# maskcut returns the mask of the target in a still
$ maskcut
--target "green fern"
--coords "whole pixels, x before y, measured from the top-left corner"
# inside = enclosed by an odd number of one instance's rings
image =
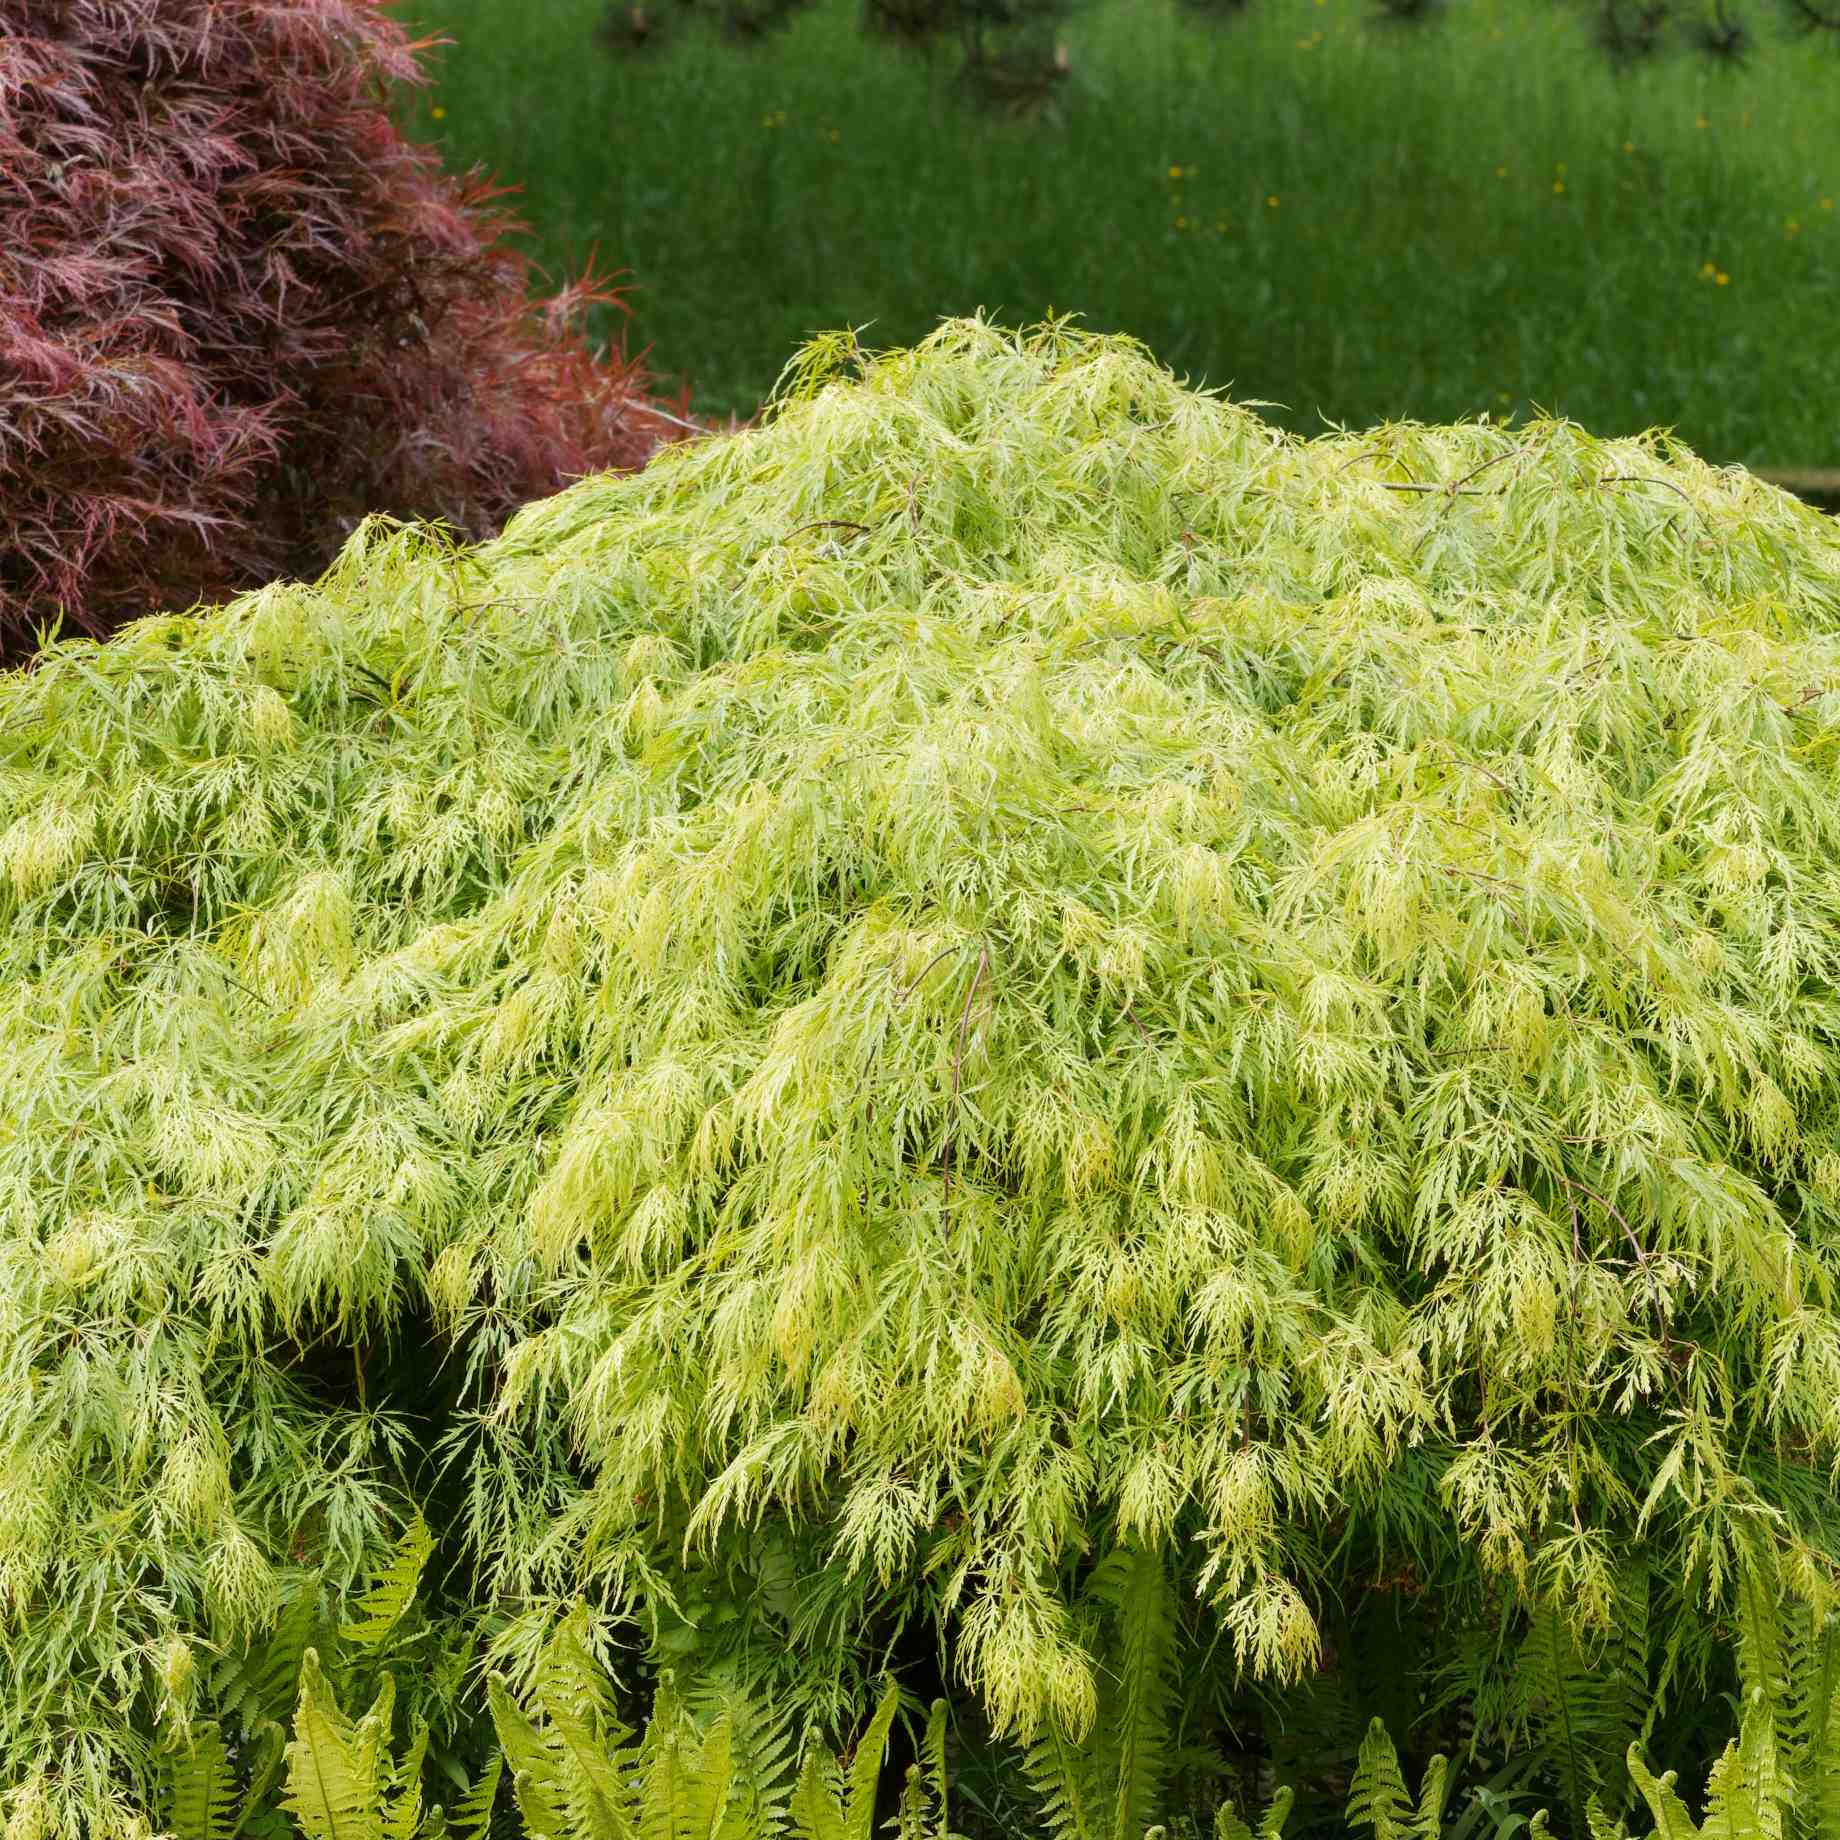
[[[504,1769],[504,1751],[497,1749],[454,1805],[446,1825],[456,1840],[489,1840],[490,1828]]]
[[[309,1649],[304,1658],[294,1735],[287,1747],[287,1790],[284,1805],[308,1840],[385,1840],[391,1829],[386,1819],[386,1794],[392,1779],[387,1756],[394,1699],[394,1683],[387,1675],[369,1712],[354,1722],[342,1713],[322,1674],[317,1651]]]
[[[165,1825],[178,1840],[232,1840],[236,1830],[233,1812],[237,1797],[237,1779],[218,1727],[211,1723],[195,1725],[189,1745],[173,1753],[167,1761]]]
[[[1618,1603],[1618,1624],[1601,1653],[1587,1656],[1564,1608],[1546,1602],[1536,1607],[1520,1651],[1519,1696],[1543,1754],[1542,1771],[1556,1783],[1573,1834],[1588,1831],[1588,1807],[1594,1798],[1614,1816],[1626,1807],[1632,1789],[1625,1756],[1644,1728],[1652,1702],[1647,1679],[1646,1574],[1632,1574]]]
[[[1676,1789],[1677,1775],[1672,1769],[1658,1776],[1650,1771],[1638,1748],[1632,1745],[1627,1757],[1627,1769],[1654,1821],[1654,1840],[1699,1840],[1699,1830]]]
[[[732,1681],[703,1684],[693,1695],[698,1718],[712,1729],[725,1722],[733,1774],[726,1840],[777,1836],[785,1826],[797,1747],[789,1709],[777,1708]]]
[[[1112,1612],[1117,1632],[1117,1662],[1108,1744],[1116,1779],[1111,1830],[1116,1840],[1132,1840],[1159,1815],[1169,1768],[1175,1693],[1173,1678],[1178,1632],[1173,1596],[1161,1555],[1148,1548],[1116,1548],[1096,1569],[1090,1591]]]
[[[908,1768],[894,1822],[896,1840],[957,1840],[950,1831],[948,1786],[945,1757],[945,1737],[948,1709],[945,1700],[935,1700],[930,1708],[918,1760]]]
[[[1774,1736],[1780,1767],[1779,1793],[1787,1808],[1787,1828],[1794,1840],[1840,1840],[1840,1617],[1799,1602],[1782,1603],[1759,1582],[1745,1581],[1738,1598],[1738,1660],[1748,1708],[1741,1745],[1748,1743],[1753,1710]]]
[[[1350,1826],[1371,1826],[1374,1840],[1409,1840],[1413,1832],[1412,1803],[1391,1737],[1381,1719],[1373,1718],[1362,1741],[1350,1789],[1347,1817]]]
[[[846,1768],[823,1744],[808,1743],[789,1806],[794,1832],[804,1840],[872,1840],[875,1804],[889,1736],[900,1707],[899,1689],[888,1685]]]
[[[847,1840],[846,1789],[843,1770],[836,1758],[827,1748],[813,1743],[805,1750],[789,1806],[793,1834],[800,1840]]]
[[[621,1766],[628,1762],[632,1734],[615,1716],[605,1675],[586,1650],[580,1619],[567,1621],[548,1643],[535,1679],[535,1697],[547,1723],[548,1747],[557,1760],[557,1778],[572,1833],[584,1840],[626,1840],[633,1823],[629,1782]],[[675,1695],[668,1675],[661,1683],[655,1726],[674,1723]]]
[[[1145,1547],[1119,1546],[1094,1568],[1087,1595],[1103,1612],[1105,1633],[1097,1713],[1092,1731],[1075,1741],[1051,1724],[1039,1731],[1027,1750],[1026,1769],[1053,1840],[1136,1840],[1159,1818],[1171,1765],[1176,1697],[1174,1670],[1179,1635],[1173,1594],[1161,1554]]]
[[[662,1678],[640,1754],[643,1768],[643,1786],[639,1798],[637,1828],[639,1840],[710,1840],[719,1832],[733,1786],[732,1725],[720,1717],[707,1733],[700,1733],[686,1712],[669,1673]]]
[[[1294,1801],[1294,1791],[1287,1785],[1278,1788],[1259,1820],[1255,1840],[1280,1840]],[[1214,1821],[1215,1840],[1254,1840],[1254,1831],[1232,1803],[1222,1803],[1217,1810]]]
[[[322,1633],[318,1580],[309,1576],[300,1579],[286,1598],[267,1636],[247,1643],[223,1657],[213,1670],[208,1690],[222,1712],[233,1715],[245,1732],[259,1731],[264,1725],[284,1726],[293,1713],[299,1697],[305,1655]]]
[[[1057,1725],[1046,1724],[1026,1749],[1024,1771],[1040,1802],[1041,1814],[1050,1840],[1112,1840],[1112,1821],[1116,1805],[1115,1785],[1106,1783],[1102,1747],[1069,1738]]]
[[[415,1598],[427,1561],[433,1550],[433,1538],[420,1513],[416,1514],[368,1591],[356,1601],[357,1619],[341,1626],[341,1637],[363,1648],[378,1648],[390,1637]]]
[[[1784,1806],[1791,1789],[1780,1763],[1775,1725],[1766,1701],[1758,1694],[1747,1708],[1739,1737],[1728,1747],[1709,1773],[1703,1834],[1710,1840],[1783,1840]]]
[[[516,1702],[502,1678],[494,1677],[488,1684],[488,1703],[505,1764],[511,1770],[515,1797],[531,1840],[569,1840],[570,1828],[560,1762],[553,1748]]]

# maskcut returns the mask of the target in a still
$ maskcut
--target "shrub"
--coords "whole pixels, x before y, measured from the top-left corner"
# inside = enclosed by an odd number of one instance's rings
[[[317,573],[367,511],[445,518],[474,537],[490,534],[517,505],[593,468],[638,466],[675,425],[648,407],[638,366],[594,360],[578,329],[585,308],[618,297],[590,275],[538,308],[527,297],[527,267],[484,179],[446,177],[431,151],[406,143],[387,116],[385,82],[418,82],[417,47],[373,0],[23,0],[0,16],[0,380],[0,653],[16,653],[55,619],[94,634],[151,609],[181,609],[283,573]]]
[[[965,322],[873,360],[841,336],[802,354],[767,425],[532,504],[483,548],[372,519],[324,577],[53,651],[0,700],[0,1598],[10,1609],[0,1775],[66,1811],[141,1794],[159,1728],[149,1662],[260,1631],[303,1566],[345,1601],[419,1505],[439,1539],[432,1627],[476,1631],[516,1670],[578,1595],[635,1620],[659,1658],[748,1677],[824,1717],[863,1712],[882,1660],[931,1654],[1044,1763],[1098,1725],[1120,1770],[1152,1775],[1129,1706],[1179,1704],[1186,1733],[1362,1729],[1351,1705],[1531,1750],[1570,1819],[1628,1802],[1627,1740],[1689,1763],[1721,1745],[1734,1630],[1757,1692],[1833,1645],[1840,1342],[1835,1313],[1840,529],[1742,471],[1714,471],[1662,436],[1602,442],[1561,420],[1293,437],[1168,377],[1127,341]]]

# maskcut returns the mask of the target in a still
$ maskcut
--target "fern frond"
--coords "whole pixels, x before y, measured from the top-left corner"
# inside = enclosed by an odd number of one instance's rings
[[[1411,1830],[1416,1840],[1440,1840],[1448,1770],[1447,1758],[1439,1754],[1431,1757],[1426,1764]]]
[[[1587,1804],[1610,1772],[1612,1738],[1606,1734],[1603,1707],[1597,1702],[1598,1683],[1579,1652],[1576,1638],[1563,1610],[1549,1602],[1535,1607],[1520,1653],[1521,1683],[1544,1751],[1547,1772],[1556,1780],[1574,1833],[1585,1831]]]
[[[1627,1768],[1654,1820],[1654,1840],[1700,1840],[1699,1831],[1675,1788],[1676,1773],[1670,1770],[1658,1777],[1650,1771],[1640,1751],[1632,1744],[1627,1757]]]
[[[1747,1703],[1759,1705],[1779,1733],[1787,1734],[1795,1723],[1790,1706],[1790,1633],[1782,1599],[1760,1566],[1750,1565],[1740,1570],[1735,1591],[1734,1614],[1738,1668]]]
[[[356,1601],[357,1620],[341,1625],[341,1637],[363,1648],[379,1648],[394,1631],[414,1599],[434,1543],[424,1518],[417,1512],[369,1589]]]
[[[644,1776],[638,1811],[637,1840],[697,1840],[709,1840],[708,1831],[696,1834],[694,1816],[699,1804],[698,1785],[700,1751],[667,1676],[662,1687],[643,1742]],[[724,1800],[729,1785],[723,1782]]]
[[[1781,1743],[1780,1761],[1788,1782],[1790,1827],[1797,1840],[1840,1840],[1840,1620],[1830,1611],[1819,1615],[1806,1603],[1792,1603],[1780,1609],[1781,1646],[1787,1690],[1775,1722]]]
[[[1293,1805],[1294,1791],[1289,1785],[1283,1785],[1276,1790],[1260,1819],[1257,1831],[1258,1840],[1280,1840]]]
[[[895,1840],[937,1840],[942,1827],[935,1821],[933,1803],[923,1771],[918,1763],[909,1766],[892,1826]]]
[[[1751,1695],[1738,1738],[1729,1745],[1709,1773],[1703,1834],[1707,1840],[1783,1840],[1783,1804],[1789,1787],[1779,1768],[1777,1730],[1768,1701],[1760,1690]]]
[[[395,1690],[386,1674],[375,1704],[363,1717],[353,1722],[341,1712],[323,1676],[316,1651],[310,1648],[304,1656],[293,1740],[287,1745],[288,1787],[284,1805],[308,1840],[385,1840],[382,1799],[386,1777],[386,1750]]]
[[[218,1727],[210,1723],[195,1724],[190,1745],[173,1753],[167,1763],[165,1823],[177,1840],[229,1840],[233,1831],[232,1810],[236,1792],[236,1777]]]
[[[1613,1822],[1596,1796],[1592,1796],[1586,1803],[1586,1833],[1589,1840],[1626,1840],[1624,1825],[1620,1822]],[[1539,1817],[1543,1822],[1547,1811],[1540,1810]]]
[[[633,1818],[630,1789],[615,1756],[629,1734],[614,1717],[604,1676],[586,1650],[575,1628],[565,1623],[547,1646],[535,1685],[536,1700],[546,1719],[550,1753],[555,1759],[557,1780],[576,1840],[628,1840]],[[673,1734],[678,1720],[678,1700],[668,1674],[660,1683],[653,1718],[653,1726]]]
[[[426,1723],[418,1720],[405,1753],[390,1772],[391,1791],[383,1819],[384,1840],[415,1840],[423,1821],[422,1771],[431,1736]]]
[[[1041,1804],[1041,1814],[1050,1840],[1113,1840],[1111,1825],[1114,1800],[1108,1789],[1100,1759],[1100,1747],[1071,1740],[1052,1722],[1040,1732],[1025,1754],[1025,1773]]]
[[[814,1740],[807,1745],[789,1806],[793,1831],[799,1840],[850,1840],[844,1800],[845,1780],[843,1770],[828,1748]]]
[[[1160,1553],[1145,1547],[1120,1547],[1108,1555],[1095,1570],[1091,1588],[1115,1619],[1118,1665],[1105,1710],[1109,1751],[1115,1760],[1116,1778],[1112,1832],[1116,1840],[1134,1840],[1156,1818],[1169,1768],[1172,1712],[1176,1696],[1173,1673],[1178,1631],[1174,1598]]]
[[[517,1803],[532,1840],[570,1840],[570,1828],[557,1754],[518,1705],[502,1678],[495,1675],[488,1684],[489,1706],[506,1765],[511,1769]]]
[[[505,1754],[502,1749],[495,1749],[486,1765],[456,1803],[448,1820],[448,1827],[455,1840],[488,1840],[490,1824],[504,1770]]]
[[[795,1743],[790,1710],[775,1707],[731,1680],[705,1689],[697,1695],[697,1713],[712,1732],[719,1725],[727,1725],[733,1781],[722,1840],[775,1840],[786,1824],[788,1800],[794,1780]]]
[[[687,1823],[679,1827],[672,1840],[715,1840],[722,1832],[736,1781],[732,1719],[725,1714],[703,1733],[692,1762],[692,1791],[686,1803]]]
[[[925,1784],[931,1795],[933,1816],[941,1840],[946,1840],[950,1832],[949,1788],[946,1765],[946,1739],[949,1710],[947,1701],[940,1697],[930,1705],[921,1751]]]
[[[1798,1700],[1804,1737],[1797,1763],[1793,1808],[1798,1840],[1840,1840],[1840,1618],[1831,1611],[1824,1615],[1808,1646],[1805,1671],[1799,1685]]]
[[[1222,1803],[1217,1809],[1214,1822],[1215,1840],[1253,1840],[1251,1829],[1232,1803]]]
[[[890,1735],[902,1701],[898,1687],[890,1681],[865,1732],[858,1738],[847,1774],[847,1800],[845,1808],[845,1840],[873,1840],[874,1812]]]
[[[1396,1751],[1382,1719],[1372,1719],[1361,1745],[1351,1783],[1346,1818],[1351,1826],[1372,1826],[1375,1840],[1409,1840],[1412,1812],[1408,1789],[1398,1763]]]
[[[268,1634],[224,1656],[211,1670],[210,1697],[248,1733],[267,1722],[280,1726],[290,1719],[298,1701],[304,1655],[321,1630],[318,1581],[308,1578],[300,1580],[285,1600]]]
[[[1283,1830],[1293,1804],[1294,1791],[1287,1785],[1278,1788],[1260,1818],[1256,1832],[1258,1840],[1282,1840]],[[1254,1831],[1232,1803],[1222,1803],[1216,1810],[1214,1825],[1215,1840],[1254,1840]]]
[[[1606,1810],[1621,1817],[1635,1791],[1624,1762],[1630,1742],[1646,1742],[1659,1711],[1660,1697],[1650,1684],[1650,1637],[1651,1577],[1646,1557],[1639,1554],[1618,1569],[1615,1617],[1602,1654],[1597,1658],[1595,1690],[1597,1713],[1592,1743],[1593,1765],[1597,1793]]]

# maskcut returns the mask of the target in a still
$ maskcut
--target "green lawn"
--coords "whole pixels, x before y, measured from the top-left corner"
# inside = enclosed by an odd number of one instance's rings
[[[740,52],[693,37],[650,59],[618,60],[593,42],[602,1],[406,0],[412,22],[456,39],[409,118],[461,165],[480,161],[519,186],[546,267],[574,266],[590,251],[631,273],[631,338],[706,411],[752,410],[800,339],[815,329],[871,323],[871,343],[908,343],[943,316],[986,307],[1020,323],[1051,307],[1136,336],[1179,373],[1275,404],[1291,427],[1555,409],[1611,434],[1670,424],[1707,457],[1756,463],[1840,464],[1833,335],[1840,297],[1840,54],[1828,44],[1769,42],[1744,72],[1686,57],[1620,77],[1590,47],[1580,10],[1548,0],[1469,0],[1424,32],[1376,26],[1358,0],[1262,0],[1250,18],[1223,30],[1189,23],[1165,0],[1103,0],[1068,28],[1074,76],[1059,123],[991,121],[949,100],[946,61],[932,69],[858,40],[852,0],[827,0],[764,50]]]

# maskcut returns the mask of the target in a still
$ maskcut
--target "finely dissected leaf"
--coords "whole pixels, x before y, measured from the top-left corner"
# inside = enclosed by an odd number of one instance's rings
[[[99,632],[162,606],[178,611],[283,569],[321,564],[361,509],[416,510],[482,531],[498,528],[521,501],[593,466],[638,466],[678,418],[649,412],[642,376],[620,359],[596,361],[579,329],[586,308],[618,299],[590,276],[537,309],[490,183],[443,173],[435,150],[405,141],[384,104],[383,78],[418,82],[418,46],[384,9],[355,0],[118,5],[111,0],[12,0],[4,13],[7,79],[0,128],[6,244],[24,257],[6,269],[7,441],[0,453],[0,510],[9,564],[0,582],[0,656],[18,662],[48,625]],[[111,175],[94,193],[63,175],[82,166]],[[143,71],[158,71],[159,108],[146,102]]]
[[[1561,420],[1293,437],[1171,378],[1126,340],[953,321],[916,349],[873,357],[841,335],[799,359],[767,423],[531,505],[489,546],[369,522],[325,577],[54,653],[0,694],[0,1597],[18,1610],[0,1764],[23,1773],[74,1733],[142,1789],[151,1761],[96,1680],[179,1631],[234,1644],[270,1628],[295,1567],[320,1574],[336,1618],[387,1564],[424,1436],[464,1458],[453,1620],[564,1600],[652,1612],[691,1576],[741,1581],[694,1637],[773,1663],[810,1705],[848,1706],[880,1665],[865,1630],[932,1621],[997,1732],[1078,1744],[1102,1696],[1088,1557],[1123,1545],[1166,1553],[1188,1665],[1282,1686],[1323,1659],[1328,1554],[1407,1554],[1452,1604],[1538,1606],[1567,1625],[1583,1670],[1610,1670],[1625,1559],[1641,1547],[1655,1652],[1703,1657],[1745,1580],[1773,1601],[1831,1592],[1840,1539],[1828,1473],[1840,1447],[1840,880],[1840,530],[1739,471],[1710,469],[1662,435],[1602,441]],[[544,1835],[571,1817],[560,1732],[508,1764]],[[1628,1707],[1573,1692],[1600,1721],[1567,1770],[1567,1803],[1603,1786]]]

